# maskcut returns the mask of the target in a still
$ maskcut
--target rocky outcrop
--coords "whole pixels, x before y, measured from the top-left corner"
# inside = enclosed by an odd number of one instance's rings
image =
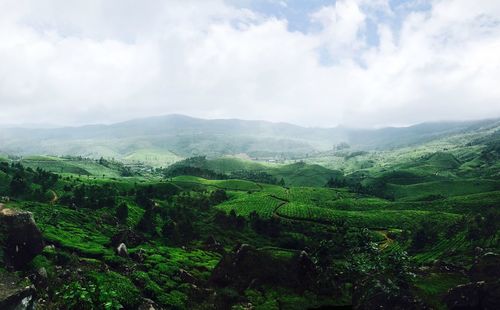
[[[500,304],[500,281],[496,281],[495,283],[487,283],[483,281],[479,281],[457,286],[454,288],[450,289],[444,299],[448,309],[497,309]]]
[[[4,254],[3,260],[6,266],[11,268],[18,269],[28,263],[43,250],[44,246],[42,235],[35,223],[31,212],[13,210],[0,205],[0,237],[2,238],[0,241]]]
[[[477,256],[473,264],[468,273],[473,282],[457,286],[449,290],[447,294],[443,299],[449,309],[497,309],[500,304],[500,255],[492,252],[484,253],[483,249],[476,249]]]
[[[497,281],[500,277],[500,255],[492,252],[487,252],[487,253],[480,255],[475,259],[474,263],[469,271],[469,275],[470,275],[473,281],[484,281],[488,282]]]
[[[5,310],[29,310],[34,309],[36,293],[35,289],[32,285],[28,285],[22,280],[11,274],[0,273],[0,309]]]

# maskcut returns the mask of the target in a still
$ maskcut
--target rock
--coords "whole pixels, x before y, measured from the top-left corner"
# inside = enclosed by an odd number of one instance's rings
[[[457,286],[449,290],[446,296],[444,297],[444,301],[449,309],[497,309],[500,304],[500,280],[493,283],[487,283],[483,281],[479,281]]]
[[[476,259],[473,264],[470,270],[469,269],[469,274],[473,281],[495,281],[500,279],[500,255],[492,252],[487,252]]]
[[[128,257],[128,250],[125,244],[123,243],[121,243],[117,248],[116,250],[117,254],[118,255],[122,257]]]
[[[0,246],[2,246],[4,250],[4,262],[6,266],[18,269],[22,267],[33,259],[37,255],[42,252],[44,245],[42,235],[35,223],[31,212],[13,210],[0,205],[0,236],[3,236],[3,243],[0,239]]]
[[[35,288],[31,285],[26,285],[26,283],[12,274],[0,273],[0,309],[5,310],[31,310],[35,308],[36,294]]]
[[[143,302],[142,303],[138,308],[138,310],[153,310],[160,309],[156,303],[150,299],[146,298],[143,298]]]

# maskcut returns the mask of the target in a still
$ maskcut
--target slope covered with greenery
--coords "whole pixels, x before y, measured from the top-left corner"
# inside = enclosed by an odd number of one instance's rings
[[[412,309],[449,307],[453,300],[452,288],[471,282],[498,286],[498,254],[500,250],[500,177],[498,133],[488,122],[443,129],[448,135],[421,136],[419,144],[392,149],[354,150],[343,144],[333,151],[315,153],[295,159],[285,158],[279,161],[256,161],[244,156],[198,156],[182,159],[154,148],[143,148],[123,161],[110,157],[100,158],[10,155],[0,159],[0,209],[25,210],[32,213],[47,246],[28,263],[20,268],[9,266],[5,251],[8,231],[0,230],[0,277],[5,274],[26,275],[38,290],[38,309],[134,309],[148,305],[158,309],[303,309],[325,306],[344,306],[357,308],[396,307]],[[172,164],[166,167],[159,163],[171,159]],[[468,299],[475,291],[462,292]]]

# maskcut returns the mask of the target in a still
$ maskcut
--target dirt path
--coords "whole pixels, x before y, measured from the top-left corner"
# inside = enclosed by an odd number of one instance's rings
[[[50,202],[51,204],[55,204],[57,201],[59,197],[58,197],[57,193],[53,190],[48,190],[52,193],[53,197]]]
[[[388,231],[386,230],[374,230],[379,233],[383,236],[385,240],[380,243],[379,246],[380,250],[384,250],[386,249],[396,241],[388,236]]]
[[[275,195],[272,194],[268,196],[277,200],[281,201],[282,202],[278,204],[273,211],[273,217],[285,220],[300,222],[306,223],[310,223],[324,225],[331,225],[331,223],[327,222],[323,222],[315,220],[290,217],[291,216],[286,216],[278,213],[279,209],[289,203],[289,200],[275,196]]]

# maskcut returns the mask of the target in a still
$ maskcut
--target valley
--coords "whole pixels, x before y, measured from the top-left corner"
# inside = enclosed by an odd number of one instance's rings
[[[37,131],[37,142],[20,144],[30,133],[13,129],[2,131],[0,166],[0,262],[0,283],[18,281],[18,296],[31,296],[39,309],[212,309],[319,309],[323,307],[370,309],[380,306],[400,309],[451,308],[458,303],[474,306],[474,295],[483,294],[482,303],[496,303],[500,260],[500,124],[498,120],[448,123],[378,130],[314,129],[283,124],[242,122],[236,120],[206,121],[177,116],[143,121],[138,120],[123,124],[57,130]],[[32,230],[20,251],[16,231]],[[27,217],[34,219],[20,225],[15,219]]]

